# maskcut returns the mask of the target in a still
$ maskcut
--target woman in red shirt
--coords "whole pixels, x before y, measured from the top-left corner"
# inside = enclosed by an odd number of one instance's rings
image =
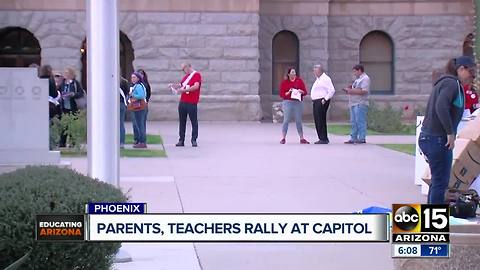
[[[294,116],[298,134],[300,138],[300,144],[310,144],[303,136],[302,118],[303,112],[303,97],[308,94],[304,83],[302,79],[296,76],[296,69],[290,68],[287,73],[287,79],[283,80],[280,86],[279,96],[283,99],[282,107],[284,114],[284,118],[282,128],[282,140],[280,141],[281,145],[286,143],[286,136],[288,129],[289,122],[292,116]]]

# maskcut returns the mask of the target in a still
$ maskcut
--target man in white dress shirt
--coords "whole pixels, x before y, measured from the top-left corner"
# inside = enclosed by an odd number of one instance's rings
[[[333,96],[335,91],[331,78],[325,74],[321,65],[319,64],[314,66],[314,74],[316,79],[311,89],[311,96],[313,103],[313,112],[315,125],[317,133],[319,140],[314,144],[328,144],[329,142],[327,131],[327,112],[329,107],[330,101]]]

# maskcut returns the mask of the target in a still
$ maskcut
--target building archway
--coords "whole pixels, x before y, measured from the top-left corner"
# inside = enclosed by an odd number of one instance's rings
[[[366,73],[372,78],[371,83],[371,88],[370,90],[371,94],[394,94],[394,45],[390,36],[384,32],[380,31],[372,31],[363,37],[362,41],[360,43],[360,62],[365,68]]]
[[[133,68],[134,52],[131,40],[129,39],[127,35],[120,31],[119,43],[121,76],[128,79],[134,70]],[[81,50],[81,61],[82,65],[81,74],[81,82],[86,89],[87,85],[87,53],[86,38],[82,43]]]
[[[33,64],[41,65],[41,48],[39,42],[31,32],[23,28],[17,27],[8,27],[0,29],[0,67],[27,67]]]
[[[278,95],[279,91],[279,87],[281,82],[286,75],[287,69],[291,67],[295,68],[298,74],[300,74],[299,65],[299,40],[296,34],[290,31],[282,30],[276,34],[273,38],[272,43],[272,95]]]

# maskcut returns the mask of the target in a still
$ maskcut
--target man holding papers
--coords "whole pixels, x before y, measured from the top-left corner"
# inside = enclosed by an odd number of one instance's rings
[[[298,134],[299,134],[301,144],[310,144],[303,136],[302,118],[303,112],[303,97],[308,94],[304,83],[302,79],[296,76],[296,69],[290,68],[287,73],[288,78],[281,82],[279,94],[283,100],[282,104],[282,108],[284,113],[284,118],[282,128],[282,140],[280,141],[281,145],[286,143],[286,136],[288,129],[289,122],[293,114],[295,120]]]
[[[181,66],[186,75],[182,79],[180,84],[170,84],[169,86],[174,94],[181,94],[178,110],[179,114],[179,140],[176,146],[180,148],[184,146],[186,128],[187,115],[189,117],[192,127],[191,143],[193,147],[197,147],[198,130],[197,109],[197,105],[199,101],[201,84],[201,77],[200,73],[194,70],[193,70],[191,64],[185,63]]]
[[[319,141],[315,142],[315,144],[328,144],[329,142],[327,131],[327,112],[329,107],[330,101],[334,94],[335,90],[332,81],[330,77],[324,73],[322,66],[318,64],[314,66],[314,74],[316,78],[315,82],[312,86],[310,94],[313,102],[313,113],[316,130]]]

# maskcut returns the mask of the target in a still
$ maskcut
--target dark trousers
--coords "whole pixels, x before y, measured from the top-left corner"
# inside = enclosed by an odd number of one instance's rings
[[[179,117],[179,140],[183,142],[185,139],[187,116],[191,119],[190,120],[192,127],[192,134],[191,139],[192,141],[196,141],[198,137],[198,131],[197,108],[197,104],[186,103],[184,102],[180,102],[178,107]]]
[[[61,135],[60,138],[59,146],[61,147],[65,147],[66,146],[67,138],[68,134],[67,136],[66,130],[63,130]],[[72,113],[76,113],[77,112],[69,109],[62,108],[62,115],[64,115]]]
[[[323,105],[320,99],[313,101],[313,113],[316,130],[319,140],[326,141],[328,140],[327,129],[327,112],[329,107],[330,101],[330,100],[326,101]]]
[[[449,181],[453,157],[452,150],[449,150],[445,145],[447,141],[446,136],[437,136],[427,135],[423,133],[420,133],[418,143],[429,165],[431,172],[431,183],[428,195],[428,204],[445,204],[445,193],[447,189]]]
[[[123,102],[122,100],[120,103],[120,143],[121,145],[125,144],[125,118],[127,107]]]

